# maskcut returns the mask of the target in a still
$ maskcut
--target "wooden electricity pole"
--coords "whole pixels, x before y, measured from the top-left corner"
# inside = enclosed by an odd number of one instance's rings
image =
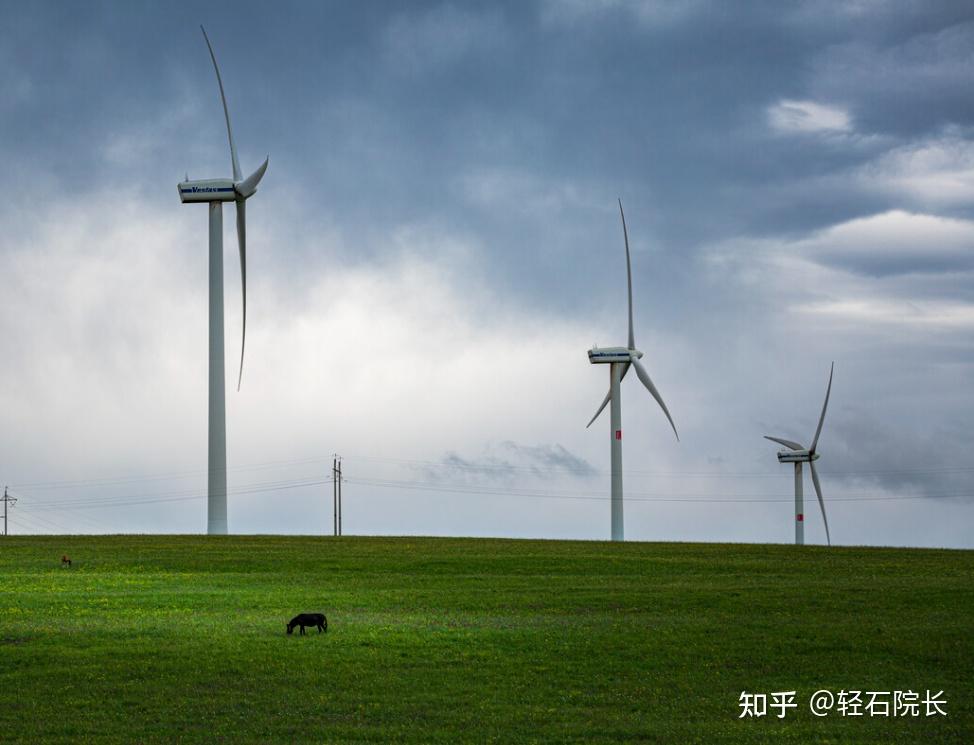
[[[4,506],[4,524],[3,535],[8,536],[8,505],[11,505],[17,501],[15,498],[8,495],[8,487],[5,485],[4,490],[3,500]]]
[[[333,485],[333,535],[338,536],[338,479],[337,454],[333,454],[333,461],[332,477]]]

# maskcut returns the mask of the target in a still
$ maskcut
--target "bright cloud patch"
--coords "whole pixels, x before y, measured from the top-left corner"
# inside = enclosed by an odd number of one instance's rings
[[[910,198],[924,204],[943,206],[970,203],[974,198],[974,143],[959,136],[949,133],[944,136],[907,145],[890,151],[876,161],[861,169],[857,175],[858,181],[870,189]]]
[[[974,223],[969,221],[895,210],[884,213],[856,219],[833,226],[793,245],[794,249],[821,263],[834,265],[863,274],[882,276],[898,274],[952,271],[971,267],[974,263]]]
[[[769,126],[776,131],[788,133],[834,133],[851,131],[851,120],[848,112],[840,108],[821,104],[810,101],[801,101],[784,99],[769,107],[767,114]]]
[[[400,251],[380,261],[322,272],[301,285],[293,275],[267,273],[268,253],[256,252],[249,267],[247,356],[241,393],[234,390],[240,327],[239,277],[228,259],[225,276],[228,441],[230,469],[335,452],[424,459],[448,449],[476,453],[486,442],[501,442],[504,459],[519,469],[545,470],[565,482],[594,469],[583,449],[601,442],[584,429],[584,419],[604,388],[585,358],[585,342],[597,333],[592,326],[524,310],[483,287],[471,246],[447,233],[404,227],[384,235],[384,242]],[[16,352],[0,370],[0,403],[8,426],[0,444],[6,473],[12,482],[107,474],[199,472],[205,465],[207,291],[205,238],[198,234],[199,220],[172,219],[173,209],[158,213],[103,193],[69,205],[56,203],[51,209],[60,219],[15,226],[9,250],[0,254],[0,273],[9,280],[4,300],[24,312],[0,317],[0,334]],[[230,522],[236,531],[310,529],[301,517],[322,503],[320,488],[278,495],[284,512],[253,496],[233,499]],[[415,511],[394,492],[360,520],[369,530],[460,533],[485,524],[460,512]],[[152,522],[153,529],[179,532],[199,529],[198,503]],[[108,531],[140,529],[138,520],[83,527]],[[537,502],[535,534],[542,532],[548,504]],[[253,479],[249,472],[232,471],[231,490]],[[376,469],[359,465],[353,476],[363,479]],[[197,481],[185,487],[191,495],[203,488]],[[478,507],[493,515],[494,503],[487,501]],[[537,361],[544,360],[543,374],[534,374]],[[315,249],[326,254],[332,247],[315,243]]]
[[[910,347],[918,349],[933,343],[935,331],[940,346],[935,353],[951,357],[974,325],[974,307],[968,290],[970,273],[974,268],[974,222],[901,211],[891,211],[840,223],[797,240],[752,240],[727,242],[709,256],[708,265],[715,281],[724,283],[730,278],[756,296],[764,296],[763,305],[781,312],[787,329],[797,316],[816,322],[803,325],[805,340],[817,333],[828,334],[840,329],[859,345],[878,344],[880,338],[900,349]]]
[[[795,306],[792,310],[804,314],[828,317],[856,322],[907,325],[914,327],[923,327],[957,329],[974,329],[974,305],[962,303],[940,302],[893,301],[876,299],[849,300],[816,302]]]

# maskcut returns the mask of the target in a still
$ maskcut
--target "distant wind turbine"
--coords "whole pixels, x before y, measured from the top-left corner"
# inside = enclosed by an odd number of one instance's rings
[[[812,479],[820,506],[825,527],[828,545],[830,545],[830,535],[820,483],[814,463],[820,457],[816,450],[823,425],[830,394],[834,365],[833,361],[830,371],[830,375],[825,399],[818,424],[811,446],[807,448],[796,442],[777,437],[763,436],[790,449],[777,452],[777,457],[780,463],[793,463],[795,478],[795,545],[804,545],[804,521],[802,464],[808,462]]]
[[[268,159],[251,175],[243,179],[238,162],[222,80],[213,50],[204,28],[201,26],[216,74],[226,121],[233,174],[233,179],[186,180],[177,186],[182,203],[209,203],[209,367],[207,533],[212,534],[228,533],[227,516],[225,383],[223,283],[223,233],[222,202],[235,202],[242,285],[243,317],[240,367],[238,391],[242,380],[246,322],[246,226],[245,207],[246,199],[253,195],[268,165]]]
[[[622,473],[622,441],[620,384],[632,365],[640,380],[659,404],[670,423],[675,435],[679,439],[675,426],[666,406],[640,360],[644,354],[635,347],[633,324],[631,264],[626,224],[620,198],[619,205],[624,235],[627,267],[629,336],[627,347],[593,348],[588,353],[591,364],[610,364],[610,387],[608,393],[587,427],[593,423],[610,402],[611,509],[611,537],[613,541],[624,541],[624,529]]]

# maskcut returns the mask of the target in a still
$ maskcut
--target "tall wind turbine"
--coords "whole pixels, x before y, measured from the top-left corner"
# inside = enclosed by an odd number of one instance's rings
[[[223,273],[223,233],[222,202],[235,202],[242,285],[243,321],[238,391],[242,377],[246,322],[246,227],[245,208],[246,200],[253,195],[268,165],[268,159],[252,174],[244,180],[239,167],[222,80],[213,50],[205,30],[201,27],[215,71],[226,121],[233,175],[232,179],[187,180],[177,185],[182,203],[209,203],[209,364],[207,534],[227,534],[226,444]]]
[[[593,364],[610,364],[610,389],[601,405],[586,427],[592,425],[610,401],[611,512],[611,537],[613,541],[624,541],[624,533],[622,471],[622,441],[620,384],[632,365],[640,380],[659,404],[670,423],[675,435],[679,439],[675,426],[666,406],[640,360],[644,354],[635,347],[633,324],[631,263],[626,225],[620,198],[619,205],[624,235],[627,267],[629,336],[627,347],[594,348],[588,351],[589,360]]]
[[[819,480],[814,463],[820,456],[817,452],[817,446],[829,400],[834,366],[833,362],[830,371],[830,375],[825,399],[818,424],[810,447],[806,448],[799,443],[777,437],[765,436],[765,438],[785,446],[788,450],[779,451],[777,457],[780,463],[794,463],[795,487],[795,545],[804,545],[804,521],[802,464],[808,462],[812,479],[820,506],[825,527],[828,545],[830,545],[829,529]]]

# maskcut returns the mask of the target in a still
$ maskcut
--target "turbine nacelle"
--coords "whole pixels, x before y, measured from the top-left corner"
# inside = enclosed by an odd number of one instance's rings
[[[210,179],[206,180],[188,180],[178,184],[179,195],[182,203],[223,201],[230,202],[235,201],[237,196],[232,179]]]
[[[777,453],[778,460],[782,463],[798,463],[815,461],[820,457],[818,453],[812,453],[807,450],[782,450]]]
[[[178,184],[179,197],[183,203],[225,201],[229,202],[244,200],[253,195],[268,166],[269,159],[265,158],[264,162],[247,178],[235,182],[231,179],[221,179],[187,180]]]
[[[634,359],[639,359],[643,357],[643,353],[639,350],[622,347],[614,347],[600,348],[596,347],[588,351],[588,356],[591,363],[596,364],[626,362],[630,362]]]

